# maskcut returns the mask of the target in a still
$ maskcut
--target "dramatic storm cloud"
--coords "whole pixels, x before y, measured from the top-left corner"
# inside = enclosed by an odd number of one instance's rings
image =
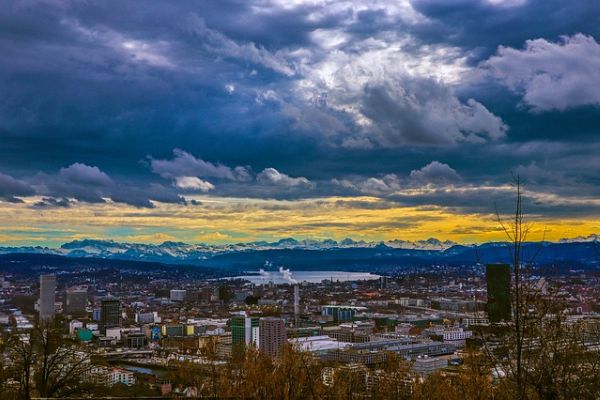
[[[600,3],[588,0],[190,0],[181,3],[163,0],[141,4],[126,1],[0,1],[0,215],[7,217],[0,227],[29,226],[41,224],[35,219],[66,212],[44,224],[62,228],[69,218],[92,237],[137,232],[140,238],[154,237],[157,228],[176,224],[187,225],[180,217],[193,216],[199,224],[168,234],[175,238],[214,238],[214,240],[277,239],[281,234],[325,237],[356,234],[371,238],[420,232],[413,220],[398,220],[403,214],[428,222],[433,231],[468,239],[467,230],[455,225],[469,218],[481,222],[494,213],[494,203],[510,202],[512,174],[519,174],[526,180],[526,204],[533,217],[564,228],[566,221],[579,220],[582,234],[592,233],[600,218]],[[116,220],[128,225],[111,231]]]

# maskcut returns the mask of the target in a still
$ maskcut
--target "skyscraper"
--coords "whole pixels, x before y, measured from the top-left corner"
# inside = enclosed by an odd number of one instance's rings
[[[273,357],[280,353],[287,340],[285,324],[284,320],[280,318],[269,317],[260,318],[259,325],[260,334],[259,343],[259,350]]]
[[[101,333],[106,334],[106,328],[119,327],[121,323],[121,312],[120,303],[119,299],[113,298],[106,298],[101,301],[100,330]]]
[[[66,290],[65,313],[77,315],[86,313],[87,299],[87,288],[83,287],[72,287]]]
[[[488,317],[490,322],[510,321],[512,316],[511,297],[511,277],[510,266],[507,264],[487,264],[486,268],[487,294],[488,299],[487,304]]]
[[[51,319],[54,317],[55,309],[55,300],[56,280],[56,276],[53,274],[45,274],[40,276],[40,286],[39,309],[39,316],[41,321],[46,321]]]
[[[259,347],[259,334],[260,330],[259,325],[259,317],[249,317],[241,316],[231,318],[230,323],[232,338],[232,343],[233,347],[242,348],[254,344],[254,346]]]

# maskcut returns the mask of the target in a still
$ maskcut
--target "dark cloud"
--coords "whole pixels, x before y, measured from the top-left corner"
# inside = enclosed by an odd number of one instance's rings
[[[59,198],[45,197],[36,203],[31,207],[40,209],[49,208],[70,208],[73,203],[72,201],[66,198]]]
[[[150,159],[150,164],[152,171],[166,178],[189,177],[208,177],[232,180],[246,181],[251,179],[250,174],[247,167],[238,166],[234,168],[229,167],[219,163],[213,163],[196,158],[191,154],[180,149],[173,150],[174,157],[172,160]]]
[[[24,182],[2,173],[0,173],[0,200],[10,202],[23,202],[19,197],[31,196],[35,194],[34,190],[31,186]]]
[[[76,163],[68,167],[60,169],[59,173],[54,175],[42,174],[32,178],[32,185],[36,187],[36,193],[46,197],[36,203],[33,207],[64,207],[70,205],[73,200],[88,203],[105,203],[109,200],[118,203],[128,204],[133,206],[150,208],[154,207],[153,201],[168,203],[176,203],[185,204],[184,198],[173,188],[157,183],[116,181],[110,177],[96,166],[90,166],[80,163]]]
[[[132,205],[138,207],[154,208],[152,201],[162,202],[163,203],[186,204],[185,199],[175,190],[157,183],[152,183],[147,186],[141,187],[133,187],[126,185],[120,185],[113,188],[110,193],[110,197],[113,201]]]
[[[433,161],[420,169],[411,171],[410,178],[418,182],[425,183],[452,183],[461,181],[460,175],[448,165],[437,161]]]
[[[59,172],[60,177],[65,179],[66,181],[81,185],[90,186],[108,186],[114,183],[113,182],[106,173],[102,172],[97,166],[90,166],[80,163],[75,163],[66,168],[62,168]]]
[[[408,144],[419,145],[447,145],[465,141],[481,142],[490,139],[495,140],[503,137],[507,128],[502,120],[490,113],[483,105],[472,99],[463,104],[446,88],[430,80],[411,80],[399,87],[366,87],[360,111],[374,123],[380,144],[395,147]]]
[[[562,0],[533,0],[519,1],[461,0],[457,1],[435,0],[411,0],[412,5],[433,23],[419,27],[419,37],[438,42],[449,42],[471,50],[475,62],[491,55],[500,46],[520,47],[526,40],[541,38],[556,40],[562,35],[571,35],[582,32],[598,37],[600,33],[600,27],[596,22],[595,16],[600,15],[600,4],[594,1],[574,0],[567,3]]]

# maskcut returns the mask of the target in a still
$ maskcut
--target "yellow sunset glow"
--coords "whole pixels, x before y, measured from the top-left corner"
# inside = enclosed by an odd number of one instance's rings
[[[197,205],[184,205],[156,203],[156,208],[148,209],[113,203],[99,204],[79,203],[70,208],[57,208],[42,210],[30,208],[37,199],[31,198],[20,204],[0,203],[1,226],[0,241],[9,245],[34,244],[54,246],[70,240],[89,238],[133,242],[160,243],[168,240],[192,243],[233,243],[260,240],[275,240],[285,237],[340,240],[347,237],[369,241],[391,240],[395,239],[416,240],[432,237],[464,243],[504,240],[505,236],[490,205],[489,214],[460,214],[441,207],[405,207],[387,203],[375,197],[332,197],[295,201],[233,198],[196,197]],[[532,215],[533,219],[529,240],[552,240],[590,234],[599,231],[600,219],[550,219]]]

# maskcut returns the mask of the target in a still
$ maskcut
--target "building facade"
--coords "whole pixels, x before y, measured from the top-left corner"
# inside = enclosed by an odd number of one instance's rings
[[[120,300],[113,298],[108,298],[101,301],[100,329],[100,333],[105,334],[107,328],[120,327],[121,323],[121,313]]]
[[[287,341],[286,329],[284,320],[280,318],[265,317],[260,319],[259,324],[259,350],[273,357],[277,356],[282,350]]]
[[[40,286],[39,309],[39,315],[41,321],[45,321],[49,320],[53,318],[55,313],[55,300],[56,280],[56,276],[53,274],[45,274],[40,276]]]
[[[488,318],[490,322],[495,323],[506,321],[510,321],[512,316],[511,297],[511,273],[509,264],[486,264],[487,300],[487,306]]]
[[[109,386],[114,385],[118,383],[128,386],[133,386],[135,383],[135,377],[134,373],[120,368],[114,368],[106,373],[105,378],[105,384]]]
[[[241,347],[243,348],[247,346],[253,345],[259,349],[260,344],[259,341],[260,323],[258,317],[247,317],[241,316],[231,318],[230,323],[232,338],[232,343],[233,347]]]

